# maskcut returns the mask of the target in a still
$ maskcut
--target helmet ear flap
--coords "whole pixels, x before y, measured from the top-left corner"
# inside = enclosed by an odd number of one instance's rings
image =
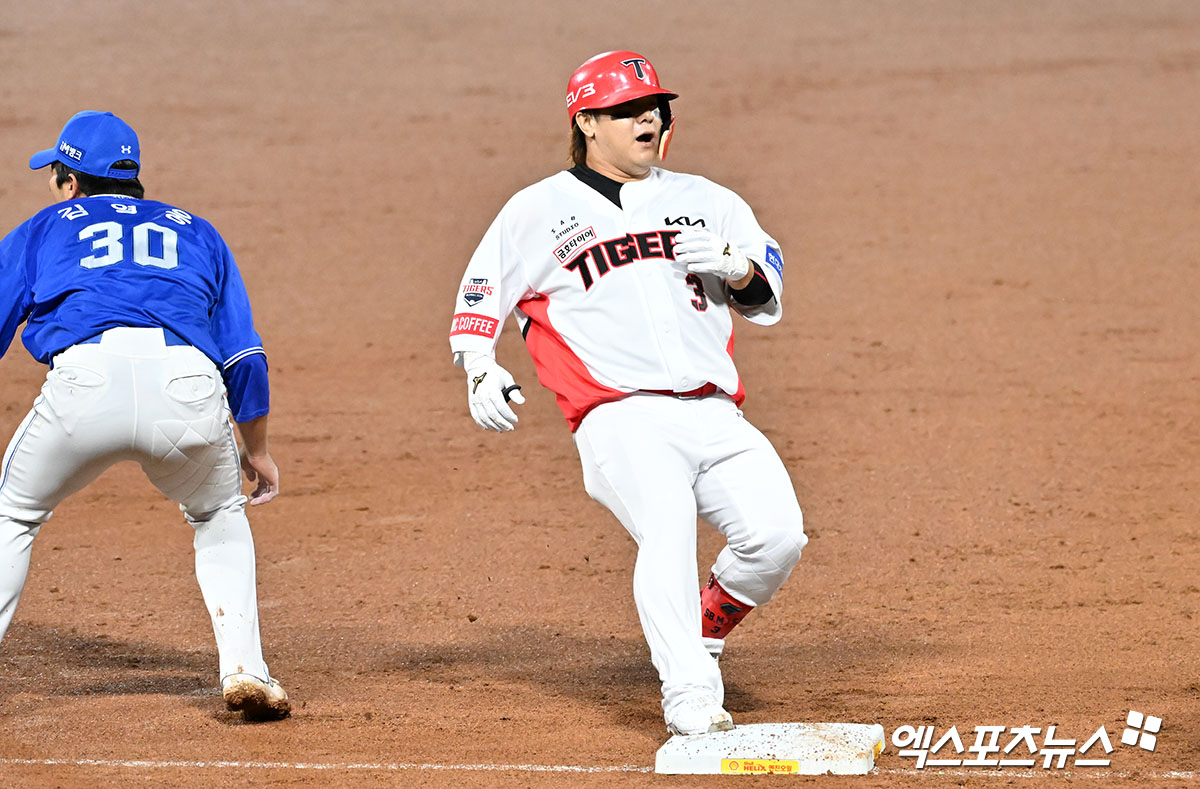
[[[670,104],[670,100],[660,95],[659,100],[660,113],[662,120],[662,128],[660,134],[660,139],[658,155],[660,161],[665,161],[668,149],[675,130],[675,118],[671,111]]]
[[[668,149],[676,127],[673,127],[664,131],[660,135],[660,140],[658,156],[660,161],[665,161]]]

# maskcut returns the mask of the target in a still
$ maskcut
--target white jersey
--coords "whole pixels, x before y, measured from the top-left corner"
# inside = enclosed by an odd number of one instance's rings
[[[769,325],[780,320],[783,260],[778,243],[762,230],[748,205],[735,193],[702,177],[653,168],[647,178],[620,186],[621,208],[566,170],[521,190],[508,201],[483,237],[464,274],[449,335],[452,351],[494,354],[503,320],[514,311],[542,385],[553,391],[573,431],[592,407],[640,391],[685,393],[704,388],[726,392],[739,405],[746,396],[732,358],[734,336],[730,307],[755,323]],[[705,227],[738,248],[761,268],[774,297],[760,306],[745,306],[731,299],[726,285],[718,276],[691,274],[674,257],[674,237],[686,227]]]

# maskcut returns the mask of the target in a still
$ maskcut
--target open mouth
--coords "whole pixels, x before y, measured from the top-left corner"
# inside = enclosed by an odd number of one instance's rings
[[[653,142],[654,138],[654,134],[651,132],[646,132],[641,134],[636,137],[636,140],[643,143],[649,143]]]

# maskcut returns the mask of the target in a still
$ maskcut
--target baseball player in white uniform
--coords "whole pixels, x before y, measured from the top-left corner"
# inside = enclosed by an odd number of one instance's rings
[[[806,542],[801,513],[789,476],[771,444],[738,410],[746,395],[732,358],[734,335],[731,311],[763,326],[781,318],[783,260],[778,243],[761,229],[748,205],[735,193],[701,177],[670,172],[659,166],[671,134],[670,92],[662,88],[651,62],[634,52],[618,51],[593,56],[570,77],[566,98],[574,166],[517,192],[505,205],[482,239],[464,274],[449,335],[455,363],[465,368],[471,416],[486,430],[509,431],[519,422],[512,405],[525,402],[512,376],[493,358],[502,323],[513,312],[543,386],[552,391],[574,434],[588,494],[610,509],[639,545],[633,585],[639,617],[662,683],[664,717],[671,733],[698,734],[731,728],[718,661],[727,634],[748,611],[769,601],[789,575]],[[720,531],[727,540],[703,589],[697,589],[697,515]]]
[[[284,717],[291,711],[286,691],[269,675],[260,643],[255,577],[255,556],[238,466],[256,486],[250,503],[268,503],[279,491],[279,473],[266,445],[269,395],[266,355],[253,325],[248,297],[230,250],[209,222],[171,205],[144,199],[138,138],[133,129],[112,113],[80,112],[66,123],[55,147],[32,155],[31,169],[54,168],[48,181],[53,202],[0,240],[0,357],[23,322],[25,346],[38,361],[51,365],[40,395],[14,435],[0,465],[0,640],[11,622],[28,572],[33,541],[58,504],[119,460],[136,460],[159,490],[179,504],[194,533],[196,576],[214,628],[224,703],[251,721]],[[245,444],[240,457],[230,420],[231,412]]]

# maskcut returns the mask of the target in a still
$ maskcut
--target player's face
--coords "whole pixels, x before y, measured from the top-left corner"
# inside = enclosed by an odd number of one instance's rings
[[[61,187],[58,186],[57,180],[57,176],[52,167],[49,172],[49,177],[48,184],[52,198],[57,202],[64,199],[61,195]]]
[[[638,180],[645,177],[657,160],[662,121],[657,96],[648,96],[594,112],[589,125],[593,134],[588,137],[587,161],[591,168],[618,181]]]
[[[60,202],[66,200],[72,199],[79,194],[77,183],[74,175],[69,175],[66,181],[60,186],[58,183],[56,174],[51,167],[48,183],[49,188],[54,202]]]

